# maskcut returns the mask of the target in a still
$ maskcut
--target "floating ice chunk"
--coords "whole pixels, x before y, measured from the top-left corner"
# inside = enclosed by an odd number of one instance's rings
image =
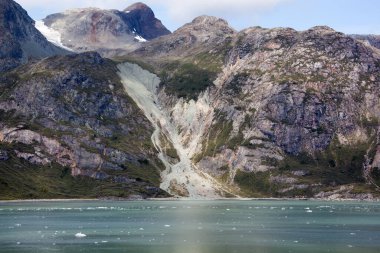
[[[312,213],[314,211],[310,210],[305,211],[308,213]]]
[[[17,245],[20,245],[21,243],[22,242],[17,242]]]
[[[87,236],[87,235],[80,232],[78,233],[77,234],[76,232],[75,237],[79,238],[83,238]]]
[[[143,228],[139,228],[140,231],[143,231],[145,229]]]
[[[165,227],[170,227],[172,226],[167,224],[165,225],[163,226]]]

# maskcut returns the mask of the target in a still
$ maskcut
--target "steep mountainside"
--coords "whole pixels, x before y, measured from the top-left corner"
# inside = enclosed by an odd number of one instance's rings
[[[351,35],[352,38],[362,41],[368,45],[372,46],[376,48],[380,49],[380,35]]]
[[[78,9],[68,10],[62,13],[53,14],[48,16],[43,20],[43,24],[39,24],[38,28],[48,37],[53,35],[58,36],[61,44],[77,52],[96,50],[104,55],[110,55],[119,54],[125,51],[131,51],[137,48],[144,42],[170,33],[155,16],[152,10],[144,4],[140,3],[136,3],[127,8],[123,11],[113,10],[103,10],[95,8]]]
[[[30,18],[25,10],[19,5],[12,0],[0,0],[0,72],[8,70],[28,61],[31,58],[40,58],[60,54],[67,54],[67,51],[57,47],[48,42],[44,36],[34,27],[34,21]]]
[[[328,27],[315,27],[301,33],[289,28],[265,29],[254,27],[236,33],[223,21],[210,17],[200,17],[169,35],[148,43],[130,55],[129,59],[158,74],[162,80],[157,102],[171,115],[171,120],[178,132],[183,147],[187,150],[195,168],[210,175],[241,196],[273,196],[356,197],[363,198],[372,197],[371,193],[378,195],[376,190],[380,182],[380,148],[379,144],[380,90],[380,56],[377,50]],[[204,23],[207,29],[198,28]]]
[[[77,55],[52,57],[32,64],[26,64],[0,77],[0,155],[0,198],[96,197],[109,196],[127,197],[134,194],[145,196],[167,196],[158,188],[160,170],[164,168],[156,156],[156,151],[151,142],[152,127],[135,104],[126,94],[118,77],[116,65],[109,60],[104,60],[96,53],[86,53]]]
[[[34,22],[21,7],[12,1],[0,0],[0,43],[0,106],[0,198],[104,197],[108,196],[127,197],[159,197],[173,195],[199,198],[244,196],[249,197],[261,197],[380,198],[380,54],[375,38],[346,35],[327,27],[314,27],[303,32],[287,28],[266,29],[254,27],[238,32],[231,28],[225,20],[209,16],[200,16],[171,34],[155,17],[151,9],[142,3],[135,4],[123,11],[91,9],[78,9],[48,16],[44,21],[36,24],[56,44],[79,52],[95,50],[107,56],[115,56],[111,61],[94,52],[44,57],[67,52],[52,45],[34,27]],[[27,64],[28,58],[36,58]]]

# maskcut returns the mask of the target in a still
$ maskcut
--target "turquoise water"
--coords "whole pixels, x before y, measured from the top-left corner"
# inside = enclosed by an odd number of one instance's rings
[[[306,252],[380,252],[380,203],[300,201],[231,201],[89,201],[0,203],[0,252],[129,252],[133,253],[146,252],[158,253],[247,252],[267,253]],[[76,238],[77,233],[86,234],[83,238]]]

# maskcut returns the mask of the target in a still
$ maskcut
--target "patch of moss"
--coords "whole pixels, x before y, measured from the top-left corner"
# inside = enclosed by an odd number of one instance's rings
[[[161,144],[163,144],[165,154],[170,157],[174,159],[178,159],[179,161],[180,157],[178,155],[177,151],[174,147],[172,143],[165,135],[161,134],[160,139]]]
[[[235,176],[234,181],[239,187],[241,191],[245,196],[254,197],[266,197],[275,196],[277,188],[275,184],[271,184],[269,180],[270,176],[270,172],[246,172],[238,170]]]
[[[226,144],[229,138],[231,132],[233,128],[232,123],[232,121],[224,121],[224,115],[220,115],[218,120],[214,123],[209,131],[209,133],[208,138],[205,139],[202,146],[203,147],[202,152],[201,154],[200,154],[194,158],[195,162],[199,161],[202,157],[209,156],[214,156],[220,148],[221,147]]]
[[[277,167],[279,164],[279,160],[275,159],[277,158],[267,156],[263,156],[262,158],[261,156],[261,164],[264,165],[275,167]]]
[[[14,154],[13,149],[18,148],[27,153],[28,149],[25,145],[17,147],[13,145],[21,145],[19,144],[8,144],[0,143],[0,149],[8,151],[9,160],[0,162],[0,199],[24,199],[47,198],[88,198],[111,197],[127,197],[132,194],[144,194],[148,197],[151,193],[147,190],[146,186],[151,185],[158,185],[157,179],[159,178],[156,172],[150,171],[143,166],[142,168],[132,167],[127,168],[128,175],[134,176],[149,177],[147,181],[141,181],[134,183],[114,183],[112,179],[102,180],[97,180],[87,177],[78,176],[76,177],[71,176],[71,169],[55,163],[43,166],[31,164],[24,160],[19,158]],[[145,173],[143,176],[137,173]]]
[[[239,94],[241,91],[241,86],[242,86],[246,83],[250,76],[250,72],[239,72],[241,73],[236,74],[231,81],[227,84],[226,89],[234,94]]]
[[[306,170],[311,173],[301,179],[306,183],[321,183],[325,186],[333,185],[339,185],[355,183],[364,183],[364,179],[362,174],[365,157],[373,142],[373,137],[368,142],[360,142],[354,145],[340,145],[337,139],[333,139],[328,148],[324,151],[317,152],[313,155],[305,153],[301,153],[295,156],[288,155],[285,159],[280,162],[279,169],[282,171]]]
[[[199,94],[204,91],[210,86],[212,86],[217,73],[213,72],[208,69],[204,69],[193,63],[187,63],[180,66],[175,70],[173,74],[168,74],[168,72],[162,72],[161,75],[162,85],[166,87],[166,92],[170,94],[175,94],[179,97],[182,97],[188,99],[192,99],[196,100]]]

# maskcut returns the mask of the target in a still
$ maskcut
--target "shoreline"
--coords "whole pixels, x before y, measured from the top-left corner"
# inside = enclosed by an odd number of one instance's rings
[[[133,199],[124,198],[126,199],[110,198],[94,198],[80,199],[76,198],[72,199],[28,199],[6,200],[0,200],[0,204],[3,203],[26,203],[31,202],[29,203],[40,202],[78,202],[83,201],[94,202],[98,201],[102,202],[119,201],[121,202],[126,201],[187,201],[316,201],[339,202],[345,202],[343,201],[352,202],[380,202],[380,199],[363,199],[341,198],[337,199],[321,198],[227,198],[205,199],[178,198],[155,198],[137,199]]]

